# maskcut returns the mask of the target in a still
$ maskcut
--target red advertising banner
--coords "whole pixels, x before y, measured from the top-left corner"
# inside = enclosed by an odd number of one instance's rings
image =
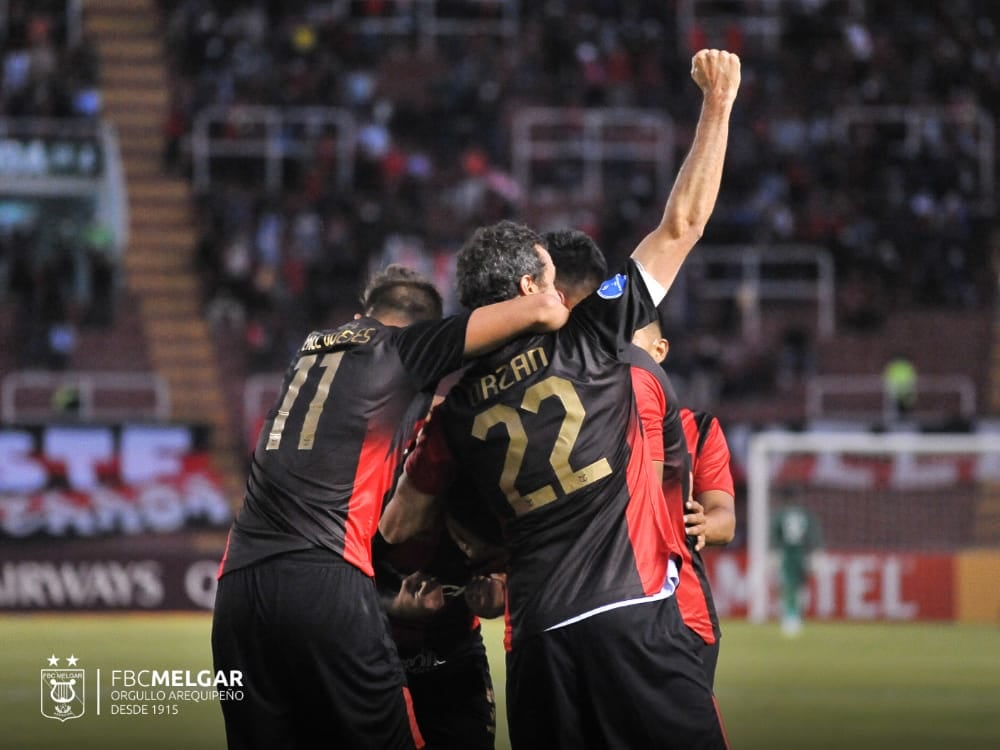
[[[214,602],[217,571],[233,509],[206,451],[208,429],[197,425],[133,424],[106,426],[87,424],[0,428],[0,611],[209,610]]]
[[[118,534],[169,533],[188,528],[227,528],[233,511],[205,449],[206,430],[196,425],[65,425],[0,429],[0,539],[23,539],[37,537],[95,537]]]
[[[826,551],[815,556],[808,596],[807,616],[824,619],[912,621],[917,620],[950,620],[956,617],[955,560],[954,555],[913,552],[894,553],[858,551],[846,552]],[[749,592],[745,551],[710,551],[704,555],[718,612],[721,617],[744,617],[747,613]],[[777,606],[777,570],[772,577],[771,605],[774,613]]]

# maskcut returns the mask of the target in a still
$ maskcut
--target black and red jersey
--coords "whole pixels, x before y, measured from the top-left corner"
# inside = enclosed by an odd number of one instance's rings
[[[451,539],[440,515],[432,526],[406,542],[390,546],[374,560],[377,583],[383,596],[392,596],[398,592],[404,577],[418,571],[433,577],[444,588],[445,606],[425,619],[407,619],[390,616],[389,620],[395,642],[405,663],[415,653],[430,651],[443,658],[467,644],[469,635],[479,624],[478,618],[468,607],[463,591],[472,574],[467,558]],[[418,665],[427,668],[432,665]]]
[[[278,554],[313,548],[327,549],[372,576],[371,543],[386,494],[391,490],[402,454],[416,421],[424,415],[437,380],[462,365],[468,314],[437,321],[422,322],[403,328],[386,326],[371,318],[361,318],[334,329],[310,333],[290,364],[280,394],[263,425],[253,454],[243,506],[234,521],[219,575]]]
[[[533,633],[566,624],[603,608],[616,606],[662,592],[667,581],[670,525],[637,414],[629,365],[621,360],[633,332],[657,315],[634,262],[629,262],[628,274],[619,274],[574,308],[567,324],[557,332],[522,338],[473,363],[428,422],[406,470],[417,489],[438,495],[454,480],[467,490],[454,502],[476,503],[482,511],[502,517],[504,541],[508,552],[508,603],[513,643]]]
[[[683,490],[686,498],[691,469],[689,453],[681,421],[679,401],[671,382],[663,368],[643,348],[633,345],[626,349],[623,357],[633,368],[633,387],[636,393],[637,403],[647,434],[652,459],[663,463],[664,486],[677,485]],[[649,418],[644,417],[643,412],[648,406]]]
[[[693,494],[695,498],[705,491],[718,490],[734,496],[734,485],[730,467],[730,452],[723,432],[717,418],[707,413],[683,408],[680,414],[693,474]],[[677,592],[678,605],[685,623],[710,645],[717,641],[721,632],[708,577],[701,553],[695,549],[697,538],[685,535],[686,546],[681,574],[681,582]]]
[[[479,618],[469,609],[462,591],[474,573],[467,558],[447,533],[443,517],[439,515],[431,526],[409,540],[383,547],[381,552],[375,550],[373,561],[377,585],[383,596],[394,596],[398,591],[404,577],[418,571],[431,576],[445,589],[445,607],[425,619],[404,619],[389,615],[389,622],[395,643],[408,670],[427,671],[445,663],[441,657],[450,657],[470,645],[469,637],[479,625]],[[403,447],[410,452],[434,402],[440,402],[461,375],[462,370],[456,370],[441,379],[434,394],[422,394],[400,425],[400,432],[411,434],[411,440]]]

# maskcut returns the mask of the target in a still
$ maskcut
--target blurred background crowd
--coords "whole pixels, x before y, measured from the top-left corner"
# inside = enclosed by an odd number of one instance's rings
[[[538,2],[390,0],[158,0],[169,95],[158,153],[162,171],[191,180],[202,310],[214,329],[243,344],[248,372],[280,369],[305,332],[355,311],[358,288],[371,268],[394,260],[416,265],[437,280],[454,310],[450,262],[475,226],[511,217],[542,230],[571,225],[593,234],[614,266],[657,223],[673,174],[659,178],[683,158],[699,99],[689,76],[690,55],[705,45],[741,53],[744,79],[735,115],[722,193],[702,245],[765,247],[801,244],[828,254],[835,273],[835,324],[839,330],[878,334],[892,315],[909,310],[985,311],[995,304],[1000,241],[995,219],[993,126],[1000,104],[1000,18],[990,0],[892,2],[888,0],[547,0]],[[9,205],[0,214],[0,255],[7,303],[18,305],[23,365],[72,366],[75,329],[113,319],[121,248],[88,206],[72,205],[55,222]],[[698,282],[691,274],[673,307],[671,372],[709,407],[719,400],[774,392],[817,371],[816,326],[792,315],[767,336],[747,336],[745,287],[708,308],[690,303]],[[1,101],[5,116],[93,118],[101,113],[98,58],[83,26],[66,23],[74,3],[9,1],[3,32]],[[517,118],[530,108],[557,108],[564,114],[552,132],[597,107],[659,112],[673,127],[666,157],[605,164],[597,191],[579,192],[586,162],[533,152],[525,171]]]

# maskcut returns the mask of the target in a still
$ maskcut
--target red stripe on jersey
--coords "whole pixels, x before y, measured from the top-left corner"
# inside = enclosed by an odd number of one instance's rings
[[[669,512],[672,534],[672,543],[676,543],[682,563],[680,567],[678,588],[675,594],[679,609],[685,624],[701,636],[706,643],[713,644],[716,640],[707,603],[693,559],[691,551],[686,542],[686,532],[684,517],[686,499],[683,486],[674,480],[663,481],[662,490],[665,504]]]
[[[217,580],[222,577],[227,559],[232,535],[232,529],[227,534],[227,538],[225,547],[217,570],[216,577]]]
[[[505,605],[504,618],[504,634],[503,643],[505,652],[510,652],[512,648],[512,625],[510,616],[509,599]]]
[[[697,415],[688,409],[681,409],[681,420],[686,442],[692,462],[691,466],[693,478],[692,489],[695,495],[708,490],[717,489],[733,494],[733,487],[729,464],[729,450],[717,421],[713,418],[706,426],[707,432],[704,439]],[[707,580],[703,580],[695,566],[690,548],[685,543],[683,553],[684,565],[677,597],[678,606],[685,624],[693,630],[708,644],[715,644],[716,638],[705,590],[709,584]],[[681,533],[685,533],[682,519]]]
[[[421,734],[416,717],[411,694],[407,686],[403,686],[402,689],[409,721],[410,731],[417,749],[420,750],[427,745]]]
[[[634,394],[641,421],[645,431],[646,443],[652,460],[663,463],[665,457],[663,439],[663,429],[664,415],[667,411],[666,397],[663,387],[655,376],[649,371],[637,366],[631,366],[631,375]]]
[[[716,639],[706,599],[702,589],[702,585],[694,565],[690,548],[685,544],[682,549],[681,555],[683,561],[680,572],[680,580],[676,594],[678,606],[684,623],[701,637],[708,644],[714,644]],[[681,517],[680,530],[684,534],[683,516]],[[683,500],[678,498],[677,502],[683,506]]]
[[[399,457],[391,449],[392,435],[387,433],[377,434],[370,427],[362,444],[347,514],[345,533],[344,559],[357,567],[370,576],[374,575],[371,550],[371,541],[376,531],[384,497],[391,487]]]
[[[700,493],[711,490],[719,490],[735,496],[734,484],[730,466],[731,455],[727,442],[717,419],[713,417],[707,425],[707,431],[703,439],[697,414],[688,409],[681,409],[680,415],[685,438],[692,461],[693,483],[693,491],[696,496]]]
[[[682,547],[676,541],[674,528],[670,522],[670,516],[659,481],[654,470],[635,409],[633,409],[626,438],[630,451],[629,462],[625,473],[629,494],[626,517],[631,544],[644,594],[650,595],[662,590],[666,577],[668,560],[672,554],[677,555]]]
[[[415,446],[406,460],[405,469],[410,481],[417,490],[426,494],[437,495],[443,492],[453,480],[455,459],[447,443],[440,418],[436,419],[432,415],[426,420],[419,433]]]

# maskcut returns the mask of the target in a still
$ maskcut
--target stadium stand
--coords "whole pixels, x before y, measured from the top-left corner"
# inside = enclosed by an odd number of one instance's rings
[[[704,243],[734,248],[808,244],[834,259],[835,336],[802,322],[802,304],[761,297],[760,279],[746,278],[724,299],[698,299],[699,278],[688,279],[687,304],[679,306],[671,370],[713,409],[742,422],[804,421],[806,380],[814,373],[876,373],[887,354],[871,344],[903,325],[924,373],[972,372],[979,392],[986,392],[985,346],[962,349],[943,329],[966,333],[956,340],[983,340],[994,295],[985,252],[995,169],[988,93],[993,85],[981,61],[967,88],[954,92],[927,68],[908,66],[906,50],[919,43],[929,23],[949,30],[931,55],[947,71],[951,53],[948,40],[972,39],[976,61],[988,53],[989,34],[952,8],[922,7],[903,20],[876,3],[763,4],[762,16],[730,12],[742,3],[584,3],[562,18],[559,4],[450,3],[223,4],[163,1],[172,83],[168,166],[190,175],[199,193],[201,258],[211,318],[242,331],[248,371],[279,368],[304,328],[352,310],[352,289],[371,264],[401,258],[419,263],[448,284],[448,258],[474,224],[509,215],[543,226],[568,221],[594,232],[612,259],[625,254],[659,209],[654,165],[603,165],[599,195],[616,199],[571,201],[572,211],[545,211],[587,177],[589,165],[556,150],[530,175],[517,168],[517,114],[540,105],[570,113],[625,106],[657,109],[680,121],[690,121],[672,84],[684,80],[688,52],[702,43],[723,43],[752,53],[722,198]],[[314,122],[312,135],[287,121],[290,113],[321,107],[355,123],[334,131]],[[773,268],[776,282],[814,278],[789,264]],[[933,322],[895,323],[897,312],[930,309]],[[357,158],[344,166],[340,146],[354,138]],[[754,307],[760,320],[749,336],[745,319]],[[500,17],[516,6],[516,32]],[[680,132],[669,161],[684,147]],[[564,138],[578,137],[564,122]]]
[[[83,5],[75,2],[5,3],[3,29],[5,141],[0,190],[6,220],[2,237],[5,290],[0,326],[5,342],[0,368],[10,403],[4,421],[44,421],[45,389],[49,387],[53,421],[71,418],[164,419],[212,426],[215,456],[235,498],[241,485],[240,465],[219,383],[215,357],[197,301],[198,280],[190,261],[195,235],[190,223],[190,189],[185,181],[160,174],[162,112],[167,89],[154,5],[106,0]],[[72,414],[62,407],[68,387],[85,396],[83,407]],[[65,371],[59,378],[45,375],[52,369]]]
[[[0,298],[7,305],[2,324],[7,335],[18,340],[18,347],[8,347],[4,364],[11,368],[29,366],[62,369],[71,364],[78,352],[90,352],[102,337],[100,330],[113,323],[118,302],[117,258],[121,250],[113,223],[113,210],[94,197],[95,189],[107,188],[114,166],[103,154],[109,135],[97,119],[100,112],[99,65],[91,38],[83,31],[79,9],[65,2],[52,0],[35,4],[5,3],[0,38],[3,75],[0,90],[0,111],[4,116],[0,173]]]
[[[656,179],[682,155],[694,117],[684,92],[690,53],[703,44],[731,47],[747,59],[722,196],[696,261],[684,273],[673,296],[670,368],[686,398],[733,424],[806,423],[810,376],[878,374],[893,342],[905,342],[921,374],[971,376],[981,412],[1000,412],[1000,329],[995,328],[997,242],[992,221],[996,159],[993,126],[998,105],[994,21],[986,3],[916,3],[906,8],[877,0],[775,3],[725,2],[409,2],[354,0],[274,3],[210,0],[97,0],[87,3],[78,39],[90,45],[82,55],[100,75],[100,115],[117,128],[129,198],[128,248],[123,248],[117,320],[132,319],[142,332],[108,332],[109,345],[82,338],[66,366],[92,370],[95,361],[158,372],[168,381],[177,418],[211,420],[233,468],[245,448],[244,383],[277,372],[306,330],[353,314],[356,288],[370,267],[395,259],[415,263],[450,290],[450,258],[473,226],[507,216],[545,228],[568,222],[593,233],[614,263],[658,217],[662,199]],[[550,131],[569,146],[540,154],[529,171],[518,169],[518,156],[534,139],[513,126],[530,106],[560,113]],[[669,134],[634,128],[601,131],[593,147],[587,117],[618,108],[659,113]],[[779,261],[757,271],[712,260],[711,251],[764,252],[802,246],[813,248],[813,265]],[[823,257],[832,266],[832,288],[801,299],[782,298],[774,289],[817,281]],[[10,293],[0,315],[0,336],[20,337]],[[20,57],[7,36],[4,77],[16,76]],[[617,161],[589,156],[616,143],[634,155]],[[660,158],[639,155],[656,137],[673,143]],[[820,305],[832,302],[832,327],[827,331]],[[124,341],[135,342],[135,352],[114,356]],[[0,366],[6,372],[20,366],[8,353]],[[706,293],[712,284],[730,289],[722,296]],[[9,20],[28,6],[11,2]]]

